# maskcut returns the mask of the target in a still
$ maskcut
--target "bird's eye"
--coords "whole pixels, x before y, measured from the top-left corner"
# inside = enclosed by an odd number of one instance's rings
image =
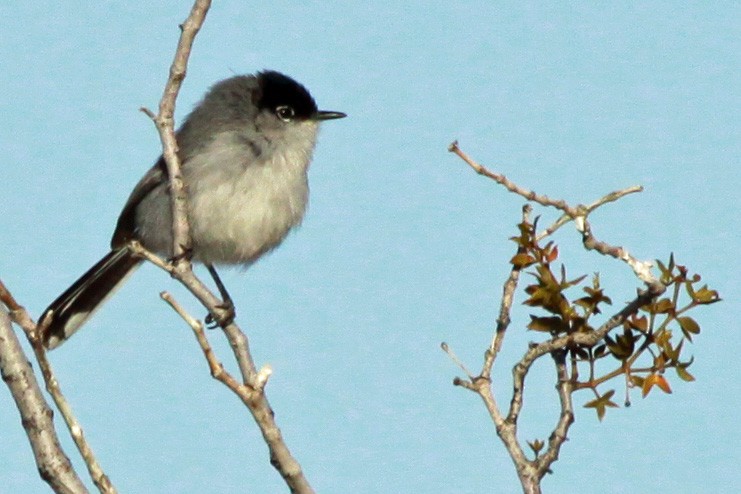
[[[295,112],[293,108],[289,106],[278,106],[275,111],[278,117],[285,122],[292,120],[295,115]]]

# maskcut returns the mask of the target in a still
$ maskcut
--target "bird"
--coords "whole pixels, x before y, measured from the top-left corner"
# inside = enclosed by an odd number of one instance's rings
[[[216,271],[216,265],[234,265],[249,266],[281,244],[290,231],[301,224],[309,200],[308,171],[321,122],[347,117],[345,113],[319,110],[314,99],[304,86],[290,77],[274,70],[264,70],[254,74],[233,76],[214,84],[186,118],[175,134],[185,191],[192,246],[188,254],[194,262],[203,263],[214,278],[227,305],[232,303]],[[133,189],[119,216],[111,241],[111,250],[49,305],[40,318],[41,341],[47,349],[57,348],[74,334],[137,268],[144,261],[127,247],[129,241],[137,241],[150,251],[167,256],[173,255],[172,219],[167,168],[161,155]]]

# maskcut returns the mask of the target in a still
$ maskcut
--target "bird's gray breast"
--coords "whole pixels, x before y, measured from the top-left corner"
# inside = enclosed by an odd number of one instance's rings
[[[188,208],[194,259],[215,264],[249,264],[278,245],[292,228],[300,224],[307,206],[308,198],[307,168],[311,157],[313,142],[303,146],[284,146],[265,140],[251,140],[232,131],[218,135],[199,151],[184,160],[182,170],[187,192]],[[171,219],[168,196],[164,187],[160,187],[143,200],[138,209],[139,238],[151,249],[162,252],[171,252]]]

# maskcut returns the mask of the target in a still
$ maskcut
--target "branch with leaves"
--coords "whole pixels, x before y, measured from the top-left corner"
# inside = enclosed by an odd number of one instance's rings
[[[702,305],[709,305],[720,300],[717,292],[700,283],[700,275],[690,275],[686,267],[676,264],[672,255],[667,263],[656,262],[661,273],[657,279],[652,272],[653,263],[636,259],[623,247],[611,245],[594,237],[588,215],[601,206],[643,189],[639,185],[610,193],[589,205],[572,206],[563,200],[555,200],[519,186],[504,176],[491,171],[468,156],[454,142],[449,148],[479,174],[487,177],[527,200],[562,212],[562,216],[547,228],[539,231],[537,218],[531,222],[531,205],[525,204],[517,236],[511,238],[518,248],[510,261],[512,268],[505,283],[495,332],[478,375],[472,375],[444,342],[442,347],[463,370],[468,378],[454,378],[454,384],[474,392],[483,400],[497,431],[513,461],[525,494],[539,493],[541,480],[557,459],[574,419],[573,393],[582,389],[590,389],[597,397],[583,405],[596,410],[601,421],[607,408],[619,406],[612,400],[615,390],[600,391],[604,383],[622,377],[625,387],[625,406],[630,404],[629,389],[640,387],[645,398],[654,386],[666,392],[672,392],[664,371],[674,369],[681,380],[690,381],[694,379],[687,369],[693,361],[682,357],[683,346],[701,331],[698,322],[685,313]],[[590,286],[582,286],[587,275],[569,279],[565,266],[555,267],[560,252],[553,240],[544,245],[539,244],[566,224],[573,221],[584,248],[624,262],[631,268],[641,284],[634,299],[602,323],[594,322],[612,302],[601,287],[599,275],[593,275]],[[522,409],[526,377],[535,361],[547,355],[552,356],[560,408],[558,420],[547,441],[539,440],[526,441],[534,457],[529,458],[517,436],[518,420]],[[513,303],[523,269],[536,280],[524,288],[526,299],[523,304],[539,311],[531,316],[527,329],[546,335],[546,340],[530,344],[525,354],[513,367],[510,403],[506,411],[498,406],[491,380],[491,373],[509,327]],[[578,299],[570,295],[570,291],[581,286],[583,294]],[[607,360],[617,361],[616,365],[605,367]]]

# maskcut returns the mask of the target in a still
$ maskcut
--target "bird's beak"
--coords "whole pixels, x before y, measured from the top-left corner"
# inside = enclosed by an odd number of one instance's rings
[[[318,111],[316,115],[315,119],[321,121],[327,120],[338,119],[343,118],[347,116],[345,113],[333,111]]]

